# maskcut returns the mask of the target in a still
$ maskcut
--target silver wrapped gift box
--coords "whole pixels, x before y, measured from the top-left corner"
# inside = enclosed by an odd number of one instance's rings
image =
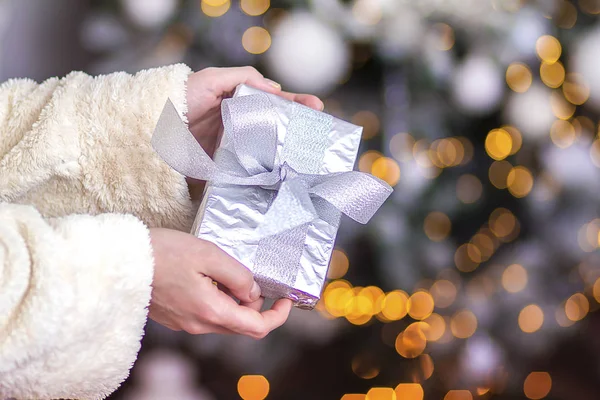
[[[312,309],[320,298],[342,213],[365,224],[390,194],[392,190],[388,185],[373,176],[353,171],[363,128],[245,85],[239,85],[232,99],[223,100],[222,111],[224,131],[213,162],[197,143],[170,102],[165,106],[152,140],[154,148],[169,165],[186,176],[207,181],[204,196],[191,232],[198,237],[213,242],[252,271],[266,298],[290,298],[299,308]]]

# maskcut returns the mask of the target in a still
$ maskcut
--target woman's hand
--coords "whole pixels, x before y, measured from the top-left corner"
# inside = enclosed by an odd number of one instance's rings
[[[260,296],[260,290],[249,270],[211,243],[182,232],[154,227],[150,232],[155,262],[152,296],[148,317],[173,330],[183,330],[192,334],[217,333],[236,333],[259,339],[284,323],[289,315],[292,305],[290,300],[282,299],[275,302],[270,310],[260,312],[264,300]],[[239,300],[240,305],[229,295],[217,287],[214,282],[218,283]]]
[[[221,109],[222,100],[231,96],[238,85],[244,83],[263,91],[281,96],[287,99],[300,103],[317,110],[322,110],[324,106],[323,102],[315,96],[283,92],[280,85],[264,77],[254,67],[241,67],[237,68],[208,68],[195,73],[189,77],[187,85],[187,97],[188,111],[187,116],[190,130],[207,153],[212,156],[215,150],[217,140],[222,130]],[[204,183],[199,181],[188,178],[188,183],[192,199],[199,199],[202,194]]]

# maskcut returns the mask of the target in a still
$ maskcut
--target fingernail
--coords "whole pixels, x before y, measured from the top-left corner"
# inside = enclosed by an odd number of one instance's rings
[[[324,111],[325,109],[325,105],[322,101],[321,103],[321,107],[320,111]]]
[[[250,297],[252,301],[255,301],[259,299],[261,294],[261,290],[259,286],[255,281],[250,292]]]
[[[266,78],[265,77],[265,81],[270,85],[278,89],[281,89],[281,85],[278,83],[270,79]]]

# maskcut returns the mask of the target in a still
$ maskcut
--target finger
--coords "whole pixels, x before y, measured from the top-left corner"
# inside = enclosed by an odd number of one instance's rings
[[[324,103],[317,97],[313,95],[305,94],[299,94],[287,92],[282,92],[279,93],[280,96],[292,101],[297,102],[304,105],[314,109],[318,111],[323,111],[324,107]]]
[[[252,302],[240,302],[240,305],[247,307],[256,311],[259,312],[262,310],[262,307],[264,304],[265,299],[262,297],[257,300],[258,301]]]
[[[202,272],[228,289],[237,299],[247,302],[253,302],[259,299],[261,293],[260,288],[254,280],[253,274],[244,266],[215,245],[206,241],[207,247],[204,253],[203,268]]]
[[[218,96],[234,91],[237,86],[241,84],[247,84],[261,90],[276,94],[281,91],[281,86],[277,83],[264,77],[259,71],[252,67],[235,67],[231,68],[214,68],[207,71],[214,76],[209,80],[213,85],[213,92]]]
[[[195,323],[191,323],[185,326],[184,331],[190,334],[195,335],[210,334],[208,333],[226,334],[235,335],[236,333],[226,328],[221,327],[213,324],[196,322]]]
[[[270,310],[260,313],[250,308],[241,306],[232,301],[228,302],[223,311],[219,316],[218,325],[236,332],[253,337],[257,339],[263,338],[269,333],[282,325],[287,319],[291,310],[292,302],[288,299],[282,299],[275,302]]]

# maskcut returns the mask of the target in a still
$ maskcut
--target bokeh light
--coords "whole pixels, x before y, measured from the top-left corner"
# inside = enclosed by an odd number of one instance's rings
[[[362,379],[369,380],[379,376],[380,368],[371,356],[365,355],[358,355],[353,358],[351,364],[351,368],[355,375]]]
[[[532,81],[532,74],[528,66],[522,63],[513,63],[508,66],[506,73],[506,81],[509,87],[515,92],[522,93],[527,91],[531,85]]]
[[[466,390],[451,390],[445,395],[444,400],[473,400],[473,397],[470,391]]]
[[[425,233],[430,240],[437,242],[443,241],[447,237],[450,232],[451,228],[451,222],[447,215],[441,212],[435,211],[428,214],[425,219],[423,227]]]
[[[594,165],[599,168],[600,168],[600,139],[596,139],[593,143],[590,149],[590,156]]]
[[[501,161],[494,161],[491,165],[488,172],[489,180],[496,188],[501,189],[507,189],[507,179],[509,174],[513,167],[507,160],[503,160]]]
[[[239,378],[237,388],[238,386],[238,393],[243,400],[262,400],[266,398],[269,393],[270,387],[268,380],[264,376],[260,375],[245,375]]]
[[[504,208],[497,208],[490,214],[489,223],[490,230],[501,240],[511,235],[516,228],[517,222],[515,216],[508,210]]]
[[[263,14],[269,9],[270,5],[270,0],[240,0],[240,7],[246,15],[254,16],[258,16]]]
[[[403,317],[407,315],[407,304],[409,297],[406,292],[399,290],[395,290],[387,293],[384,299],[382,304],[382,308],[381,312],[385,318],[391,321],[402,319]]]
[[[375,176],[383,180],[393,187],[398,183],[401,174],[399,165],[395,160],[387,157],[378,157],[373,163],[371,169],[371,173]]]
[[[510,125],[505,125],[500,128],[507,132],[511,136],[512,142],[511,150],[509,154],[512,155],[516,154],[521,148],[523,143],[522,136],[521,132],[515,127]]]
[[[268,31],[264,28],[256,26],[254,26],[247,29],[244,33],[242,39],[242,45],[246,51],[252,54],[261,54],[265,52],[270,48],[271,44],[271,37]]]
[[[547,372],[531,372],[527,377],[524,382],[523,390],[525,395],[529,399],[536,400],[545,398],[549,394],[551,390],[552,384],[552,380],[550,376]]]
[[[434,307],[434,302],[433,298],[429,292],[423,291],[418,291],[411,295],[408,300],[407,305],[408,314],[414,319],[422,320],[428,317],[432,314]]]
[[[512,168],[508,175],[507,180],[507,185],[510,192],[514,197],[521,198],[527,196],[531,191],[533,187],[533,176],[531,172],[526,168],[522,166],[518,166]]]
[[[526,333],[532,333],[537,331],[541,328],[544,321],[544,315],[542,310],[539,306],[534,304],[530,304],[522,309],[518,317],[518,324],[521,330]]]
[[[406,162],[412,159],[412,150],[415,143],[415,139],[408,133],[403,133],[403,132],[394,135],[390,141],[390,150],[391,154],[397,161],[402,162]]]
[[[565,307],[565,313],[568,319],[574,322],[578,321],[582,319],[588,314],[590,305],[586,297],[581,293],[576,293],[569,298],[566,302]]]
[[[403,358],[416,358],[423,352],[426,346],[426,337],[421,327],[422,322],[418,322],[410,325],[402,332],[397,337],[395,343],[395,349]]]
[[[580,9],[584,12],[591,15],[596,15],[600,14],[600,0],[579,0],[578,3]]]
[[[485,141],[485,149],[489,156],[495,160],[501,160],[509,156],[512,150],[512,138],[510,134],[503,129],[492,129],[488,134]]]
[[[472,312],[468,310],[461,310],[456,313],[452,316],[450,326],[452,334],[456,337],[461,339],[465,339],[470,337],[474,334],[476,330],[478,325],[476,316]]]
[[[356,113],[352,118],[351,122],[356,125],[363,127],[363,133],[362,138],[366,140],[370,139],[376,136],[379,132],[381,127],[381,123],[379,118],[373,111],[363,110]]]
[[[397,400],[423,400],[424,396],[424,392],[422,386],[417,383],[401,383],[396,386],[395,391]]]
[[[201,0],[201,9],[204,14],[210,17],[216,18],[222,16],[230,9],[231,5],[231,0]]]
[[[576,137],[575,129],[571,123],[567,121],[562,120],[558,120],[553,123],[550,133],[550,136],[552,141],[557,147],[562,148],[567,148],[572,145],[575,141]]]
[[[542,62],[540,68],[540,76],[543,83],[547,86],[551,88],[556,88],[560,87],[563,83],[565,79],[565,71],[564,67],[561,62],[558,61],[554,63],[550,63]]]
[[[330,262],[328,273],[327,275],[328,279],[338,279],[343,277],[347,273],[349,266],[349,261],[347,256],[342,250],[338,249],[333,249],[332,256]]]
[[[433,313],[423,321],[428,324],[422,329],[426,337],[427,341],[435,342],[441,339],[446,331],[446,323],[443,317],[438,314]]]
[[[384,156],[379,151],[369,150],[364,153],[360,156],[358,165],[360,172],[371,173],[372,167],[375,161]]]
[[[462,272],[472,272],[479,266],[479,262],[473,259],[477,259],[481,257],[481,252],[476,246],[471,243],[465,243],[458,247],[455,253],[454,258],[455,264],[458,270]]]
[[[476,202],[481,196],[483,192],[483,186],[481,182],[475,175],[469,174],[465,174],[460,177],[457,181],[456,190],[457,196],[460,201],[466,204],[471,204]]]
[[[564,96],[561,91],[556,90],[552,92],[550,99],[550,103],[552,111],[555,117],[563,120],[567,120],[571,118],[574,114],[576,110],[576,106],[566,100]]]
[[[505,269],[502,275],[502,285],[506,291],[512,293],[516,293],[523,290],[526,286],[528,281],[528,275],[526,270],[521,265],[517,264],[512,264]]]
[[[590,95],[590,89],[588,85],[581,74],[573,73],[569,73],[566,77],[564,82],[562,86],[562,90],[565,97],[568,101],[575,105],[581,105],[587,101]]]
[[[435,306],[439,308],[446,308],[452,305],[456,299],[457,293],[457,289],[454,283],[448,280],[442,279],[435,282],[430,289],[430,293],[433,299]]]
[[[346,394],[342,396],[341,400],[366,400],[366,394]]]
[[[536,42],[536,51],[539,58],[545,62],[551,64],[557,62],[561,55],[562,51],[562,47],[559,41],[554,37],[550,35],[544,35],[539,38]]]
[[[352,9],[353,15],[356,20],[362,24],[367,25],[377,25],[381,20],[383,16],[383,11],[379,2],[375,2],[368,0],[356,0]]]
[[[423,354],[418,358],[422,374],[423,379],[426,380],[432,377],[435,368],[434,365],[432,357],[428,354]]]

